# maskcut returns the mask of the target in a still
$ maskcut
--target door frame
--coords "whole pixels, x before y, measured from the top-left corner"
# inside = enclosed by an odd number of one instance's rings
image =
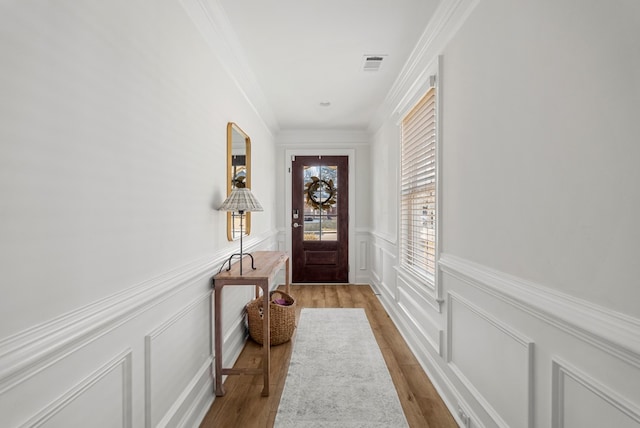
[[[348,161],[349,175],[348,179],[349,187],[349,220],[348,224],[349,230],[349,245],[348,254],[349,268],[348,277],[349,283],[354,283],[355,279],[355,259],[356,255],[354,246],[355,240],[355,229],[356,207],[355,200],[356,188],[355,149],[285,149],[285,211],[284,215],[285,243],[287,253],[292,255],[292,233],[291,228],[292,220],[291,216],[292,208],[292,177],[291,173],[292,161],[292,156],[348,156]],[[293,264],[290,264],[290,279],[292,275]]]

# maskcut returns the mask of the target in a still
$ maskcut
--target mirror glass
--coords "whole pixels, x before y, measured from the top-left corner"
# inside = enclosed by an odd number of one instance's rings
[[[244,187],[251,188],[251,144],[250,137],[235,123],[229,122],[227,126],[227,196],[230,194],[232,189],[238,187]],[[240,238],[240,226],[241,218],[240,214],[227,212],[227,232],[228,240],[232,241]],[[243,232],[245,236],[250,234],[251,226],[251,213],[249,212],[244,214],[243,225]]]

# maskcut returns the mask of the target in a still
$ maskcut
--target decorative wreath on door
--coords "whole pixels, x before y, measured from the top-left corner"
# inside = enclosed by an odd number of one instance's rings
[[[337,190],[332,179],[322,180],[315,176],[310,179],[312,180],[305,184],[306,189],[305,192],[307,204],[315,209],[327,210],[337,203]]]

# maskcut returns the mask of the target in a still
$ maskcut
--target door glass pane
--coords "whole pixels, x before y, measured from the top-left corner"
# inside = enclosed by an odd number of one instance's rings
[[[337,199],[338,185],[338,170],[337,166],[305,166],[303,167],[304,181],[304,186],[303,191],[305,196],[304,215],[304,241],[336,241],[338,221],[337,212],[338,204]]]

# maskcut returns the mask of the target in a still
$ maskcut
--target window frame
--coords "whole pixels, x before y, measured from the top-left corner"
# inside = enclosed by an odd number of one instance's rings
[[[440,201],[442,197],[441,184],[441,143],[440,134],[441,112],[441,85],[436,75],[431,75],[426,83],[420,87],[420,92],[416,91],[411,104],[407,103],[405,113],[400,115],[399,125],[400,135],[400,160],[398,180],[399,193],[398,198],[398,272],[399,280],[404,282],[426,297],[429,304],[440,313],[443,301],[438,262],[441,244],[440,235],[442,218]],[[425,269],[417,269],[406,261],[406,254],[405,205],[405,196],[403,192],[403,175],[405,164],[403,157],[405,142],[404,128],[406,119],[415,113],[416,108],[420,106],[431,91],[434,91],[434,116],[433,120],[434,134],[434,154],[433,158],[435,167],[433,188],[435,198],[433,210],[435,224],[433,230],[433,248],[432,271],[430,272]]]

